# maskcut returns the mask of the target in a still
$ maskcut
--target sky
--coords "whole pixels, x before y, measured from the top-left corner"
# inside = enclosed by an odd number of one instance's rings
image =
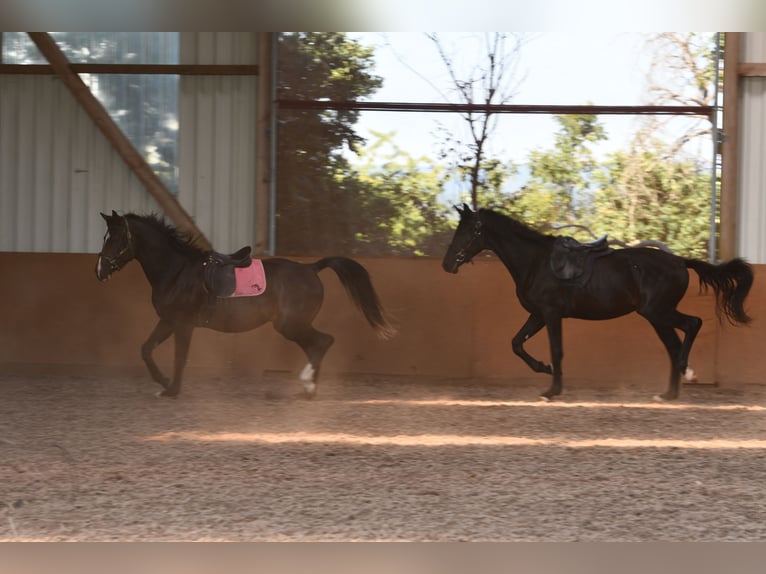
[[[595,32],[591,30],[579,33],[569,32],[528,33],[520,54],[517,92],[509,104],[638,105],[647,103],[646,89],[650,58],[646,44],[647,32]],[[365,44],[376,46],[376,73],[384,77],[384,86],[369,99],[377,101],[459,102],[450,91],[450,80],[433,44],[423,33],[398,33],[372,32],[352,35]],[[439,150],[439,139],[435,132],[437,122],[453,130],[461,130],[464,122],[455,115],[423,112],[369,112],[363,114],[357,127],[361,136],[368,137],[371,130],[387,133],[395,130],[397,145],[414,156],[435,156]],[[497,129],[493,152],[516,163],[523,163],[532,149],[546,149],[553,145],[557,125],[551,116],[503,114]],[[637,128],[639,118],[635,116],[600,116],[611,140],[597,147],[597,156],[626,147]],[[475,47],[480,33],[442,33],[444,43],[459,62],[461,57],[473,61],[477,59]]]

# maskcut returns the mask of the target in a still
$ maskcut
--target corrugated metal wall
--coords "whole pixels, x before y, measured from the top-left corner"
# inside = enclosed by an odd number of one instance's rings
[[[747,78],[741,78],[740,93],[740,120],[738,150],[739,157],[738,168],[738,228],[737,232],[738,254],[746,258],[753,263],[766,263],[766,78]],[[766,62],[766,32],[749,32],[743,34],[741,61],[749,63],[759,63]]]
[[[99,252],[105,228],[98,211],[161,212],[157,205],[63,85],[54,76],[0,75],[0,251],[69,252]],[[255,142],[257,77],[182,77],[180,86],[179,199],[217,250],[230,251],[254,241],[255,189]],[[181,64],[257,64],[258,33],[181,33]]]
[[[217,250],[233,251],[246,244],[253,244],[255,239],[256,141],[256,112],[257,78],[237,76],[188,76],[181,79],[180,92],[180,162],[179,199]],[[258,40],[257,33],[206,32],[202,33],[181,33],[180,64],[258,64]]]
[[[98,213],[107,210],[158,211],[155,203],[113,150],[101,133],[59,80],[52,76],[4,75],[0,79],[0,251],[60,252],[99,252],[103,238],[104,224]]]

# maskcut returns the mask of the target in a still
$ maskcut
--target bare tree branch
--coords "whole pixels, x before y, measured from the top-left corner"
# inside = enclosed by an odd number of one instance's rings
[[[460,100],[464,103],[472,104],[480,101],[486,104],[508,103],[516,93],[519,84],[515,81],[517,76],[520,51],[525,40],[524,36],[502,33],[488,33],[483,35],[483,44],[480,59],[472,64],[467,72],[458,69],[459,63],[458,57],[448,52],[446,45],[441,36],[435,33],[429,33],[425,36],[433,43]],[[468,128],[470,143],[464,144],[450,136],[448,143],[454,143],[453,149],[458,156],[457,167],[470,175],[471,194],[471,204],[475,210],[478,206],[479,190],[488,184],[482,176],[482,172],[487,160],[487,150],[488,144],[497,127],[498,118],[492,112],[476,112],[470,111],[461,115]],[[468,149],[468,153],[462,154],[458,151],[462,147]]]

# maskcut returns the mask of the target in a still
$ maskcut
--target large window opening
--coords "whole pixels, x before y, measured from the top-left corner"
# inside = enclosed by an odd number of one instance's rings
[[[502,210],[546,231],[560,229],[584,239],[605,233],[627,243],[652,239],[683,255],[706,258],[718,213],[715,198],[717,178],[714,144],[720,61],[717,34],[599,34],[394,34],[282,33],[278,43],[277,253],[318,254],[334,251],[373,255],[440,255],[455,221],[451,205],[461,202]],[[525,113],[487,112],[469,107],[485,105],[529,106]],[[463,105],[463,109],[430,111],[414,104]],[[414,105],[385,107],[382,102]],[[538,114],[540,104],[550,109]]]
[[[177,193],[178,183],[179,76],[170,74],[117,74],[120,65],[139,64],[179,64],[179,32],[51,32],[51,36],[72,64],[98,64],[115,66],[110,73],[79,73],[81,77],[155,173],[172,192]],[[2,63],[34,65],[48,63],[25,32],[7,32],[2,34]]]

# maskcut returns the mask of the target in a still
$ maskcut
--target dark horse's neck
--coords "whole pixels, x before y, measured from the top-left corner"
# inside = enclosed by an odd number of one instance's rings
[[[191,269],[204,258],[205,253],[192,245],[190,241],[185,238],[159,218],[154,216],[146,216],[128,215],[127,220],[133,239],[133,248],[134,256],[140,263],[149,282],[154,290],[175,289],[180,286],[176,284],[191,274],[186,272]]]
[[[525,276],[530,270],[548,259],[555,238],[538,232],[505,215],[489,210],[480,210],[483,232],[489,248],[498,256],[508,269],[517,285],[522,283]]]

